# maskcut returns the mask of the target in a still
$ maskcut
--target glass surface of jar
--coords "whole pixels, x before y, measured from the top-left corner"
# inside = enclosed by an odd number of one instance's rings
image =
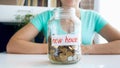
[[[80,47],[81,43],[81,23],[80,19],[76,16],[76,13],[74,8],[56,8],[54,11],[53,17],[50,20],[48,24],[48,51],[49,59],[52,63],[63,64],[69,64],[78,62],[81,58],[81,45]]]

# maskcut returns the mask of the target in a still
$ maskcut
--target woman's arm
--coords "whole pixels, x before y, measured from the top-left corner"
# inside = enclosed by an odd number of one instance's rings
[[[43,44],[35,43],[32,42],[32,38],[33,40],[38,33],[39,33],[37,29],[35,28],[33,24],[30,23],[28,24],[13,35],[13,36],[9,41],[7,45],[7,53],[12,53],[27,54],[39,54],[37,53],[43,54],[47,53],[47,44]]]
[[[118,31],[109,24],[108,24],[101,30],[100,35],[102,35],[108,42],[109,43],[101,44],[94,44],[91,46],[82,46],[83,53],[88,54],[120,54],[120,32]]]

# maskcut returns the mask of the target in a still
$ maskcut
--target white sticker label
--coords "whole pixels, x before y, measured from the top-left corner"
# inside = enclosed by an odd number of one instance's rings
[[[52,40],[51,40],[52,42],[52,46],[64,46],[67,45],[65,46],[72,45],[79,45],[80,43],[80,36],[79,35],[67,34],[65,35],[54,35],[52,36]]]

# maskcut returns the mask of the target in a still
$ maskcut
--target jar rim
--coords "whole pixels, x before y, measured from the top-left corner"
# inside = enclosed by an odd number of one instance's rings
[[[67,11],[75,13],[75,8],[69,7],[71,8],[67,8],[57,7],[59,8],[55,8],[54,11],[54,12],[58,11],[56,12],[69,12]]]

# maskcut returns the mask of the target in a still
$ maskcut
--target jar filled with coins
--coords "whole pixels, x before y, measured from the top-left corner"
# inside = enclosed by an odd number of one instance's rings
[[[76,16],[76,13],[74,8],[56,8],[53,12],[53,16],[50,20],[48,24],[48,49],[49,61],[50,59],[51,63],[62,64],[69,64],[78,62],[81,58],[81,45],[80,47],[81,43],[81,23],[80,19]]]

